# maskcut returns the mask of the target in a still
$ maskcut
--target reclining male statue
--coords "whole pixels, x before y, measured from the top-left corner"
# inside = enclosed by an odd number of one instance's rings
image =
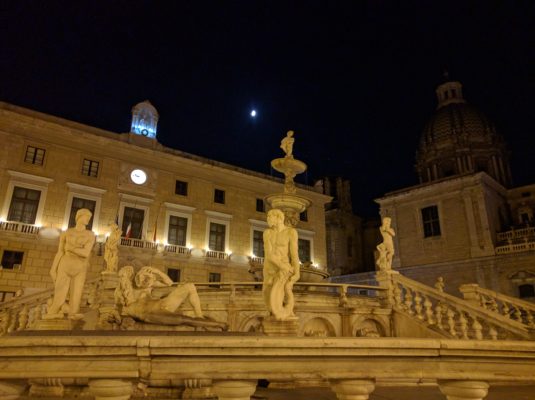
[[[119,272],[119,284],[115,291],[116,303],[122,305],[121,315],[131,317],[135,320],[151,324],[172,325],[183,325],[202,328],[218,328],[226,331],[227,325],[204,316],[201,308],[200,301],[194,284],[190,283],[179,284],[166,296],[159,298],[152,295],[153,288],[173,286],[173,282],[167,275],[155,268],[148,266],[142,268],[136,275],[132,266],[125,266]],[[193,308],[195,317],[189,317],[177,312],[178,308],[187,299]]]

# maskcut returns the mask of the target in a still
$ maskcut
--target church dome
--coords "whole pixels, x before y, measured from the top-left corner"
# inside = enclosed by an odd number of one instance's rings
[[[423,130],[417,155],[416,169],[422,183],[462,174],[484,171],[503,185],[508,186],[511,180],[508,162],[508,153],[504,142],[491,121],[475,107],[466,103],[463,97],[461,83],[456,81],[447,81],[437,87],[436,91],[438,102],[437,109],[427,122]]]

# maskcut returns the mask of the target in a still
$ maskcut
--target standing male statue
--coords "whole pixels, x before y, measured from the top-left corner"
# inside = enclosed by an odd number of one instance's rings
[[[89,265],[90,254],[95,241],[95,237],[94,233],[86,228],[93,214],[87,209],[79,209],[76,214],[75,220],[76,224],[74,228],[70,228],[61,234],[58,251],[55,257],[50,271],[50,275],[54,283],[54,295],[53,300],[44,319],[50,319],[63,318],[62,307],[66,301],[67,293],[69,293],[68,315],[72,319],[80,319],[84,316],[79,313],[82,294],[87,272]]]
[[[387,217],[383,217],[382,224],[379,229],[383,239],[383,242],[376,247],[379,253],[379,256],[376,263],[380,270],[390,270],[392,266],[392,262],[394,254],[394,247],[393,238],[395,235],[394,229],[390,227],[391,222],[391,218]]]
[[[287,136],[282,139],[281,142],[280,147],[285,153],[285,157],[292,158],[293,158],[293,146],[295,139],[293,138],[294,132],[290,130],[290,131],[287,132]]]
[[[293,286],[300,276],[300,263],[298,255],[298,235],[296,229],[289,227],[284,224],[284,214],[281,210],[273,209],[268,212],[267,221],[269,228],[265,230],[263,236],[264,246],[263,291],[264,300],[269,312],[273,315],[275,319],[281,321],[290,319],[295,317],[293,310],[294,304]]]

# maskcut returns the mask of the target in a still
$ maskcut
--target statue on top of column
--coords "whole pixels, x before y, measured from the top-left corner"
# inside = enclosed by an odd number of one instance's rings
[[[391,218],[387,217],[383,217],[382,224],[379,229],[383,239],[383,242],[376,247],[379,253],[379,256],[376,262],[378,269],[382,271],[391,270],[394,253],[394,247],[393,238],[395,235],[394,229],[390,227],[391,222]]]
[[[288,158],[293,158],[293,145],[295,141],[294,136],[293,138],[294,132],[290,130],[289,132],[288,130],[286,137],[284,137],[281,141],[280,148],[285,152],[285,156]]]

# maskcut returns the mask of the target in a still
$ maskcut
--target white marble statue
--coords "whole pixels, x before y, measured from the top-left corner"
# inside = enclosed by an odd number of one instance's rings
[[[46,315],[43,317],[46,319],[56,319],[65,317],[62,310],[68,309],[69,318],[74,319],[80,319],[84,316],[79,313],[82,294],[87,272],[89,265],[90,254],[95,242],[95,235],[91,230],[87,230],[86,227],[92,217],[92,213],[87,209],[79,209],[76,214],[76,226],[67,230],[60,235],[60,239],[58,251],[55,256],[50,272],[54,285],[54,297]],[[68,307],[65,307],[66,299],[69,292],[69,298]]]
[[[133,266],[124,266],[119,272],[119,285],[115,291],[116,302],[122,306],[121,314],[142,322],[155,324],[170,325],[185,325],[194,327],[227,329],[227,324],[209,319],[204,316],[202,311],[199,297],[194,284],[190,283],[179,284],[166,296],[160,298],[153,296],[153,288],[169,287],[174,284],[169,277],[157,269],[149,266],[144,267],[135,275]],[[188,317],[177,312],[178,308],[187,300],[191,305],[196,317]]]
[[[281,321],[296,318],[293,311],[294,305],[293,285],[300,278],[300,263],[298,255],[298,235],[296,229],[289,227],[284,224],[284,214],[281,210],[273,209],[268,212],[267,221],[269,228],[264,231],[263,237],[265,254],[263,272],[263,293],[265,304],[269,311],[275,319]]]
[[[379,229],[383,239],[383,242],[376,247],[379,253],[379,256],[376,262],[379,270],[390,270],[392,266],[392,262],[394,253],[394,249],[393,238],[395,235],[394,229],[390,227],[391,222],[391,218],[387,217],[383,217],[382,224]]]
[[[118,270],[118,247],[120,239],[122,234],[122,230],[118,226],[117,224],[113,223],[110,226],[111,230],[106,242],[105,247],[104,255],[104,259],[106,263],[106,273],[116,273]]]
[[[290,131],[287,132],[287,136],[282,139],[281,141],[280,148],[285,152],[285,156],[289,158],[293,158],[293,146],[295,139],[293,138],[294,132],[290,130]]]

